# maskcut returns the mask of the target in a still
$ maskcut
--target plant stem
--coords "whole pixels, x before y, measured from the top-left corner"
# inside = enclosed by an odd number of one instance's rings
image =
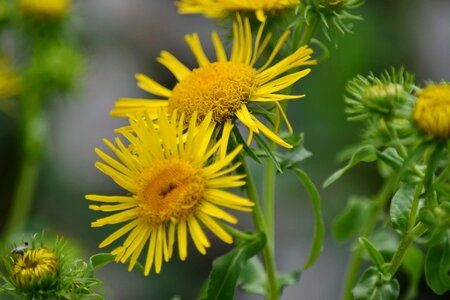
[[[38,172],[43,140],[44,117],[41,114],[41,105],[39,97],[36,93],[27,97],[23,97],[20,102],[24,104],[21,108],[21,114],[20,145],[21,156],[20,169],[16,183],[12,201],[12,205],[6,221],[3,236],[6,238],[12,234],[23,231],[27,223],[28,217],[32,207],[35,188],[38,176]]]
[[[397,176],[392,176],[384,185],[379,193],[376,197],[374,203],[374,207],[372,211],[368,221],[362,232],[361,236],[366,237],[370,234],[375,227],[379,216],[386,204],[390,198],[389,197],[397,183]],[[363,248],[358,244],[356,248],[351,257],[350,262],[348,267],[347,276],[344,288],[342,299],[347,300],[353,300],[352,291],[355,284],[359,274],[360,267],[362,260]]]
[[[256,229],[259,232],[263,232],[267,235],[267,230],[262,210],[261,209],[258,194],[250,168],[247,162],[244,157],[241,157],[242,164],[246,171],[247,176],[246,179],[246,186],[249,198],[254,202],[254,205],[252,213],[253,218]],[[268,286],[267,297],[268,300],[278,300],[280,296],[277,281],[275,262],[274,259],[270,244],[266,242],[266,245],[263,250],[263,257],[267,275]]]
[[[274,253],[274,232],[275,228],[274,223],[275,215],[275,193],[276,175],[276,171],[274,163],[268,158],[265,170],[264,185],[264,209],[266,226],[267,242]],[[272,145],[272,149],[276,150],[276,146]]]
[[[389,269],[389,273],[392,278],[397,271],[400,266],[407,251],[410,245],[415,239],[415,238],[419,237],[425,233],[428,229],[426,225],[422,223],[420,223],[417,225],[403,237],[391,261],[391,264]]]
[[[20,232],[25,228],[29,213],[31,209],[38,171],[38,163],[35,161],[31,161],[25,158],[21,163],[22,165],[19,172],[19,177],[16,185],[16,189],[13,196],[12,206],[5,225],[4,236],[7,237],[16,232]]]
[[[299,44],[299,46],[303,46],[309,44],[311,40],[312,36],[318,25],[320,21],[320,17],[316,14],[312,14],[311,18],[307,23],[306,21],[305,26]]]

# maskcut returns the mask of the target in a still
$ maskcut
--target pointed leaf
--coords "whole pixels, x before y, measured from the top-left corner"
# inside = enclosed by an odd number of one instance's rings
[[[320,196],[315,186],[307,174],[302,170],[298,168],[291,169],[306,189],[309,195],[312,205],[315,218],[315,223],[314,230],[313,239],[308,260],[303,267],[304,270],[308,269],[309,267],[313,265],[320,255],[322,248],[324,236],[324,225],[323,220],[320,200]]]
[[[435,245],[428,249],[425,260],[425,275],[428,286],[437,294],[441,295],[450,290],[450,230],[447,230],[446,236],[441,243]]]
[[[383,273],[383,269],[385,264],[385,261],[382,255],[378,250],[368,239],[364,237],[360,237],[359,239],[359,243],[366,249],[370,257],[374,263],[377,267],[379,271]]]
[[[409,279],[408,289],[403,293],[405,294],[404,299],[416,299],[418,292],[420,280],[423,270],[424,256],[422,252],[419,248],[415,247],[410,247],[407,251],[403,260],[401,268],[405,272]]]
[[[356,150],[355,152],[346,166],[337,171],[333,174],[324,182],[323,186],[324,188],[330,185],[337,180],[346,172],[361,162],[372,162],[377,159],[376,150],[375,146],[370,145],[366,145]]]
[[[333,231],[336,240],[340,242],[344,242],[357,237],[361,234],[363,229],[366,225],[369,219],[369,216],[373,208],[373,203],[369,199],[365,197],[354,196],[349,199],[346,207],[339,215],[334,222]]]
[[[115,256],[110,253],[98,253],[100,254],[96,254],[90,257],[90,263],[95,270],[96,270],[114,261]]]
[[[268,157],[274,164],[278,172],[282,173],[283,171],[281,168],[281,167],[277,158],[275,157],[274,152],[258,134],[256,134],[255,136],[254,134],[254,138],[259,147],[263,152],[265,157]]]
[[[240,242],[233,250],[213,261],[213,268],[209,277],[207,297],[202,298],[202,300],[224,300],[233,299],[237,282],[242,269],[246,262],[252,257],[261,251],[264,247],[266,243],[266,238],[264,233],[258,233],[251,239]]]
[[[400,291],[400,287],[398,282],[395,278],[391,278],[382,274],[375,267],[370,267],[364,272],[359,281],[353,290],[353,295],[355,300],[394,300],[398,298]]]
[[[395,194],[391,200],[390,211],[390,216],[392,224],[394,229],[398,231],[402,234],[406,232],[408,224],[409,216],[416,188],[416,184],[403,184]]]

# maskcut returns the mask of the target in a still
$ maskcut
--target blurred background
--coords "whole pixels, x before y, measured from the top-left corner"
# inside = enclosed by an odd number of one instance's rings
[[[97,244],[110,232],[111,228],[90,229],[90,223],[101,215],[89,210],[84,195],[91,193],[106,194],[123,193],[114,183],[93,166],[97,158],[94,152],[94,147],[103,147],[101,138],[113,139],[113,129],[124,124],[124,120],[110,118],[108,114],[114,102],[121,97],[147,97],[136,86],[134,76],[136,72],[145,73],[165,85],[172,86],[175,82],[169,72],[155,61],[160,51],[167,50],[191,67],[195,66],[195,61],[183,38],[186,33],[198,32],[207,52],[213,54],[209,33],[215,29],[214,21],[198,15],[178,15],[173,1],[161,0],[148,1],[142,0],[82,0],[74,2],[73,21],[80,35],[81,44],[87,60],[86,71],[79,88],[75,94],[53,104],[48,116],[51,120],[44,161],[42,165],[29,228],[30,232],[39,232],[44,228],[66,237],[78,245],[86,259],[98,251]],[[318,187],[339,165],[336,159],[338,153],[358,139],[359,127],[345,120],[343,97],[345,82],[357,74],[379,73],[390,66],[401,67],[416,74],[417,81],[450,79],[450,0],[367,0],[365,4],[352,13],[363,16],[364,21],[354,23],[353,34],[338,37],[338,48],[330,43],[331,59],[313,69],[312,73],[299,84],[299,90],[308,95],[300,101],[290,103],[288,115],[296,131],[305,132],[306,148],[314,154],[303,165]],[[361,165],[326,190],[321,190],[323,210],[327,231],[322,255],[316,264],[302,275],[299,284],[286,288],[283,299],[290,300],[300,299],[315,300],[338,299],[342,288],[349,249],[349,245],[339,245],[332,239],[331,228],[334,217],[341,211],[350,194],[373,195],[381,182],[373,168]],[[205,258],[191,247],[187,261],[182,263],[176,258],[164,266],[161,274],[144,277],[138,269],[129,273],[125,265],[109,265],[97,274],[105,282],[100,292],[107,299],[168,299],[177,294],[184,299],[194,299],[208,275],[214,258],[230,249],[222,242],[215,241]],[[279,271],[291,271],[305,262],[309,251],[313,223],[312,212],[305,192],[291,175],[278,176],[277,199],[276,258]],[[17,167],[17,126],[7,115],[0,113],[0,226],[7,213]],[[252,228],[248,216],[241,216],[239,226],[243,230]],[[237,292],[236,299],[260,299]],[[423,299],[431,299],[423,283]]]

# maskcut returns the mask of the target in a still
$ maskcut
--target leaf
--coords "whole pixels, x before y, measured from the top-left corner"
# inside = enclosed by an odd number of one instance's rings
[[[394,278],[391,279],[389,276],[384,275],[378,271],[375,267],[370,267],[364,272],[359,281],[353,290],[353,295],[355,300],[394,300],[398,298],[400,291],[400,287],[398,281]]]
[[[390,216],[392,224],[394,229],[398,231],[402,234],[407,231],[409,217],[416,188],[416,184],[403,184],[395,194],[391,201],[390,212]]]
[[[367,197],[352,196],[347,203],[346,207],[339,215],[334,222],[333,231],[336,240],[340,242],[344,242],[356,237],[360,235],[365,227],[369,219],[369,216],[373,208],[373,204]]]
[[[303,133],[299,133],[301,134],[296,134],[290,135],[286,137],[280,135],[285,141],[294,147],[285,153],[278,155],[280,160],[280,165],[283,170],[293,168],[299,165],[299,163],[312,156],[312,153],[304,148],[304,137]]]
[[[244,268],[241,273],[239,280],[240,284],[241,284],[240,288],[244,291],[251,294],[255,294],[263,296],[267,295],[267,276],[265,276],[265,272],[262,264],[257,257],[252,257],[246,264]],[[283,290],[286,286],[292,285],[297,283],[300,278],[301,272],[300,270],[296,270],[288,273],[281,274],[277,274],[278,288],[281,294]]]
[[[381,152],[377,150],[377,155],[379,159],[394,170],[398,170],[401,166],[403,163],[403,159],[398,153],[396,149],[392,147],[390,147]]]
[[[98,253],[100,254],[96,254],[90,257],[90,263],[94,269],[95,270],[96,270],[114,261],[115,256],[109,253]]]
[[[385,261],[382,255],[378,250],[368,239],[364,237],[360,237],[359,240],[360,244],[366,249],[370,257],[381,273],[385,273],[384,272]]]
[[[208,289],[207,296],[202,298],[202,300],[222,300],[233,299],[236,285],[240,274],[243,267],[248,260],[262,250],[266,243],[266,237],[264,233],[256,233],[253,239],[246,240],[236,245],[235,248],[226,254],[213,261],[213,268],[210,274],[208,282]]]
[[[441,295],[450,290],[450,230],[447,230],[446,238],[443,239],[442,242],[433,246],[428,249],[425,260],[425,273],[426,281],[429,287],[437,294]]]
[[[232,135],[233,138],[229,141],[231,141],[230,146],[234,148],[235,148],[239,145],[243,145],[243,150],[253,159],[260,164],[262,163],[261,161],[255,153],[255,151],[249,147],[249,146],[242,136],[239,130],[235,125],[232,130],[233,134]]]
[[[372,162],[377,159],[376,150],[375,146],[370,145],[366,145],[356,150],[356,151],[352,156],[350,160],[347,165],[334,173],[324,182],[323,187],[325,188],[327,187],[337,180],[346,172],[361,162]]]
[[[253,257],[249,259],[243,268],[242,272],[241,272],[239,280],[240,288],[244,291],[251,294],[257,294],[262,296],[266,296],[267,286],[267,276],[265,275],[265,271],[263,265],[257,257]]]
[[[296,284],[299,280],[301,275],[301,271],[300,270],[296,270],[291,272],[282,274],[278,274],[278,287],[281,293],[285,287]]]
[[[274,164],[278,172],[282,173],[283,171],[281,168],[281,167],[277,158],[275,157],[274,152],[258,134],[254,135],[254,138],[259,147],[263,152],[265,154],[264,156],[268,157]]]
[[[408,288],[405,292],[403,297],[405,300],[414,299],[417,297],[420,280],[422,273],[424,260],[424,256],[422,252],[419,248],[415,247],[410,247],[407,251],[401,266],[402,269],[406,274],[409,278],[409,283]]]
[[[304,270],[308,269],[309,267],[313,265],[320,255],[322,248],[324,236],[324,225],[323,220],[320,200],[320,196],[315,186],[307,174],[302,170],[298,168],[293,168],[292,170],[297,177],[302,183],[306,189],[308,193],[312,204],[315,220],[313,239],[308,260],[303,267]]]

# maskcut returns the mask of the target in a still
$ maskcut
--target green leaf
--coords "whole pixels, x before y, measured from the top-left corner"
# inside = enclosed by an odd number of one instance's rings
[[[308,269],[309,267],[313,265],[320,255],[322,248],[324,236],[324,225],[323,220],[320,200],[320,196],[315,186],[307,174],[302,170],[298,168],[293,168],[292,170],[297,177],[302,183],[306,189],[308,193],[312,204],[315,220],[313,239],[308,260],[303,267],[304,270]]]
[[[336,240],[340,242],[344,242],[356,237],[360,235],[365,227],[369,219],[369,217],[373,208],[373,204],[367,197],[352,196],[347,203],[346,207],[339,215],[334,222],[333,231]]]
[[[278,154],[279,159],[280,161],[280,165],[283,170],[293,168],[299,165],[299,163],[312,156],[312,153],[304,148],[304,137],[303,132],[299,134],[295,134],[284,137],[284,135],[279,134],[285,141],[293,146],[293,148],[286,152],[282,154]]]
[[[263,296],[267,295],[267,276],[265,276],[265,272],[262,264],[257,257],[254,257],[247,261],[247,262],[241,273],[239,280],[240,288],[244,291],[251,294],[255,294]],[[292,285],[297,283],[300,278],[301,273],[299,269],[288,273],[281,274],[277,274],[278,287],[281,294],[286,286]]]
[[[265,271],[263,265],[257,257],[253,257],[249,259],[243,268],[241,273],[239,279],[240,288],[244,291],[251,294],[255,294],[259,295],[264,296],[266,295],[267,287],[267,276],[265,275]]]
[[[300,270],[296,270],[291,272],[280,274],[278,274],[278,285],[280,292],[281,293],[285,287],[296,284],[299,280],[301,275],[301,271]]]
[[[263,249],[266,243],[266,238],[264,233],[256,233],[254,238],[240,242],[235,248],[226,254],[216,259],[213,263],[213,268],[209,276],[207,296],[202,298],[202,300],[222,300],[233,299],[237,282],[242,269],[247,261]]]
[[[273,149],[267,145],[265,141],[257,134],[253,136],[255,137],[254,138],[259,147],[263,152],[265,157],[267,157],[271,159],[271,160],[274,164],[278,172],[282,173],[283,171],[281,168],[281,167],[277,158],[275,157]]]
[[[450,230],[447,230],[446,237],[442,241],[442,242],[433,246],[428,249],[425,260],[425,275],[428,286],[437,294],[441,295],[450,290],[450,234]]]
[[[255,151],[248,146],[247,143],[242,136],[239,130],[235,125],[232,130],[233,134],[231,136],[233,137],[229,140],[231,141],[230,145],[234,149],[239,145],[243,145],[243,150],[253,159],[260,164],[262,163],[261,161],[256,154]]]
[[[360,237],[359,240],[360,244],[367,250],[367,252],[374,263],[377,267],[379,271],[383,273],[384,269],[385,261],[382,255],[378,250],[368,239],[364,237]]]
[[[394,229],[398,231],[402,234],[407,231],[409,217],[416,188],[416,184],[403,184],[395,194],[391,200],[390,211],[390,216],[392,224]]]
[[[377,159],[376,150],[375,146],[370,145],[366,145],[356,150],[356,151],[352,156],[350,160],[346,166],[337,171],[333,174],[324,182],[323,187],[327,187],[337,180],[346,172],[361,162],[372,162]]]
[[[394,278],[384,275],[380,272],[374,267],[370,267],[364,272],[359,281],[353,290],[353,295],[355,300],[394,300],[398,298],[400,291],[400,287],[398,281]]]
[[[407,251],[403,260],[401,267],[404,272],[409,278],[409,283],[408,288],[405,292],[403,297],[405,300],[414,299],[417,297],[420,280],[422,273],[424,260],[424,256],[422,252],[419,248],[415,247],[410,247]]]
[[[95,270],[96,270],[114,261],[115,256],[109,253],[98,253],[100,254],[96,254],[90,257],[90,263]]]

